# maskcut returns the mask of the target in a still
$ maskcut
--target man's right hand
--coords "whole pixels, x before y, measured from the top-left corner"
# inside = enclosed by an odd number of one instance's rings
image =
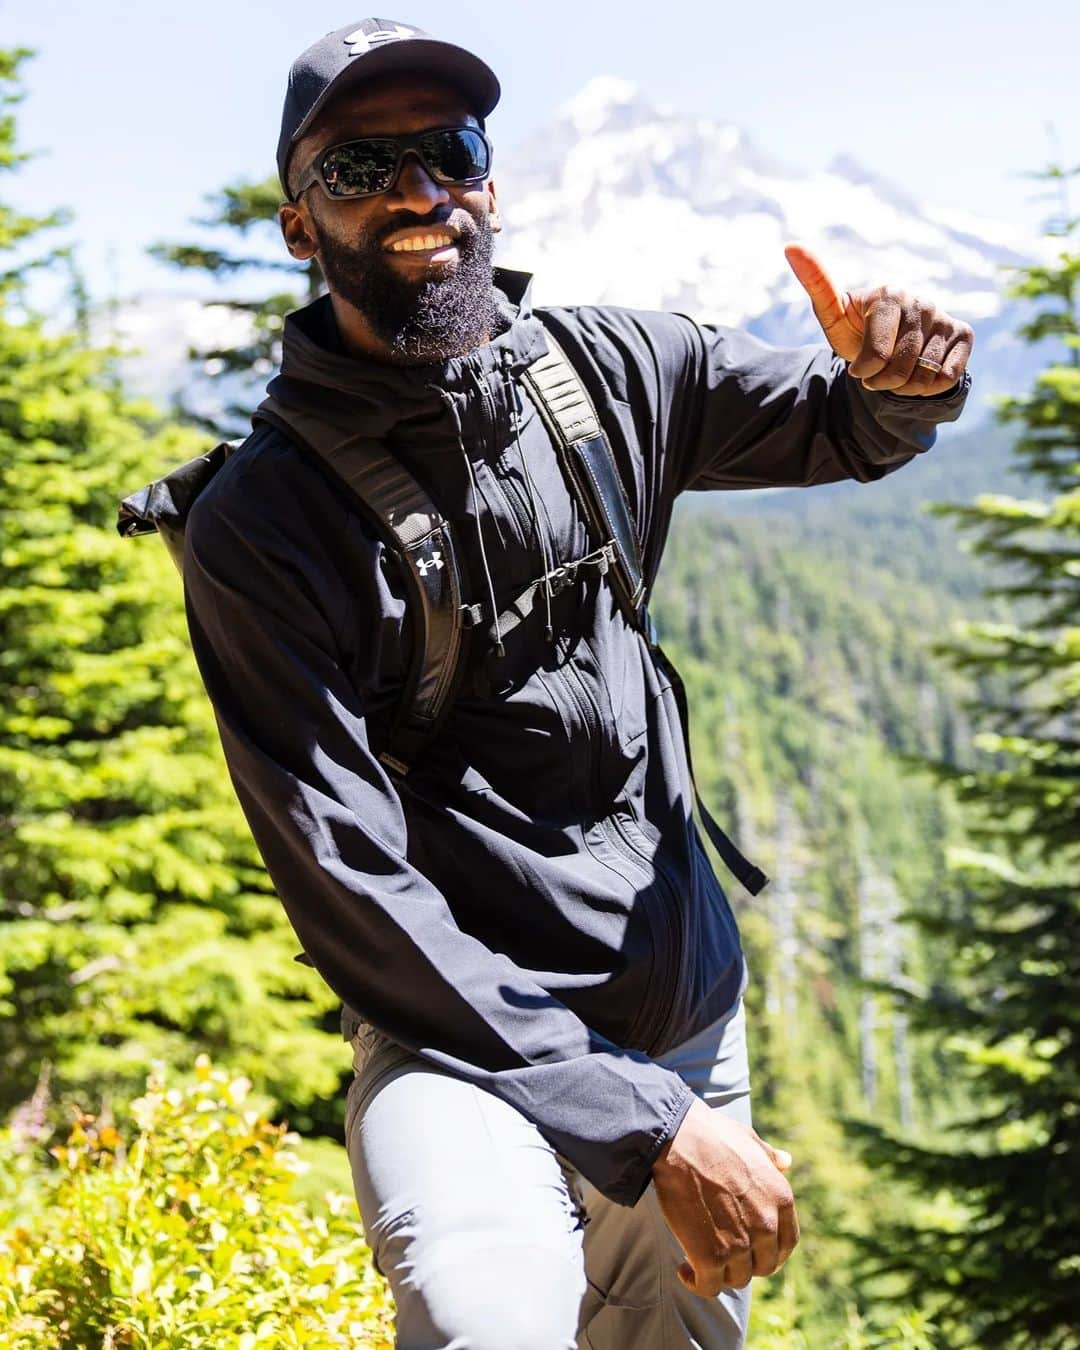
[[[745,1287],[754,1275],[771,1275],[783,1265],[799,1240],[799,1226],[792,1189],[783,1174],[791,1165],[790,1155],[767,1144],[751,1128],[709,1107],[696,1097],[673,1138],[666,1143],[653,1165],[652,1176],[662,1213],[688,1258],[679,1268],[679,1278],[688,1289],[703,1297],[714,1297],[725,1287]]]

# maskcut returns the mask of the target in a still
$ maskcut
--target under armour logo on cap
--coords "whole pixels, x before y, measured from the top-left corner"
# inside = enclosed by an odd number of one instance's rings
[[[414,37],[420,35],[420,30],[392,21],[376,19],[368,19],[358,28],[346,36],[343,40],[349,48],[349,56],[360,55],[373,48],[391,42]]]
[[[297,57],[290,69],[277,148],[278,174],[286,195],[293,200],[288,179],[290,157],[294,147],[310,129],[329,100],[341,92],[361,89],[365,80],[382,75],[432,76],[458,88],[467,98],[471,113],[483,120],[497,104],[501,90],[493,72],[478,56],[455,44],[439,40],[416,25],[392,19],[368,17],[345,24],[319,39]]]

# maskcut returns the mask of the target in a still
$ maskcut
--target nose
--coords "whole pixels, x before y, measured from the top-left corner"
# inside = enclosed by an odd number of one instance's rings
[[[450,201],[450,195],[445,185],[441,185],[432,178],[417,155],[410,150],[404,155],[398,177],[390,192],[390,205],[392,209],[409,210],[421,215],[427,214],[433,207]]]

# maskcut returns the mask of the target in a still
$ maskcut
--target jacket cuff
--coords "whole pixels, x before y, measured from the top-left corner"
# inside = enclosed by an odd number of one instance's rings
[[[866,456],[876,467],[889,472],[889,466],[907,462],[913,455],[930,450],[935,443],[938,427],[943,423],[956,421],[962,413],[971,381],[970,373],[966,370],[955,391],[946,391],[947,397],[898,396],[891,391],[868,390],[858,378],[849,376],[844,381],[851,405],[853,424],[858,429],[868,417],[876,427],[894,439],[895,445],[887,452],[879,450]],[[880,477],[881,473],[871,473],[868,478]]]
[[[615,1188],[607,1192],[608,1199],[628,1207],[633,1207],[644,1193],[652,1179],[652,1166],[663,1147],[677,1132],[689,1110],[695,1095],[689,1085],[680,1079],[680,1088],[667,1118],[653,1133],[649,1144],[641,1156],[624,1172]]]

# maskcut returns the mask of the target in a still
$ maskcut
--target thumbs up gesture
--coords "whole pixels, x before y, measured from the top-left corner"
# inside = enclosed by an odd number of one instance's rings
[[[810,298],[813,310],[833,351],[848,363],[848,373],[872,390],[887,390],[900,395],[929,397],[949,391],[960,380],[972,350],[974,335],[970,325],[954,318],[932,303],[895,287],[884,286],[839,292],[812,251],[798,244],[789,244],[784,249],[787,261]]]

